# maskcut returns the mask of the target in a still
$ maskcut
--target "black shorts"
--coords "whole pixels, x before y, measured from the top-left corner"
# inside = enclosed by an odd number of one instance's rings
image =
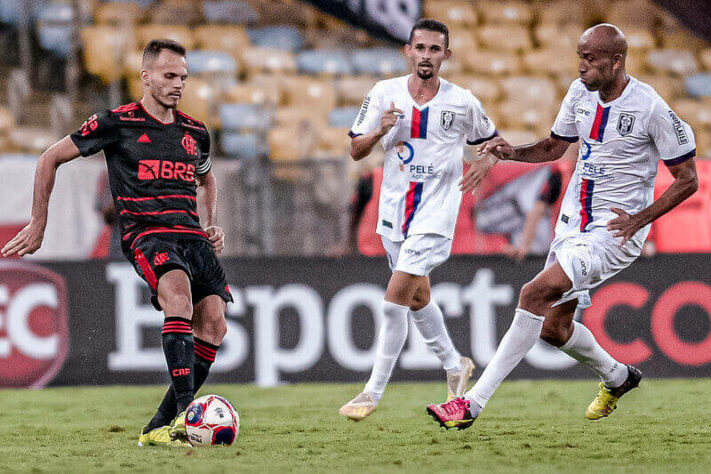
[[[126,256],[138,274],[149,284],[152,294],[151,301],[156,310],[161,310],[157,297],[157,286],[159,278],[169,271],[177,269],[184,271],[188,275],[191,285],[191,292],[193,305],[209,295],[218,295],[226,302],[234,302],[229,290],[222,267],[210,242],[205,239],[176,239],[165,236],[158,236],[154,235],[144,237],[137,241]]]

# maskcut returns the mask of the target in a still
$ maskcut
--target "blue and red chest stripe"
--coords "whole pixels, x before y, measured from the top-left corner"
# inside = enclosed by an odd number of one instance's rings
[[[594,140],[598,142],[602,142],[603,140],[605,128],[607,124],[611,107],[602,107],[599,103],[597,106],[595,118],[590,132],[589,138]]]
[[[427,139],[427,129],[428,123],[429,107],[420,110],[413,106],[412,110],[411,133],[411,138]]]

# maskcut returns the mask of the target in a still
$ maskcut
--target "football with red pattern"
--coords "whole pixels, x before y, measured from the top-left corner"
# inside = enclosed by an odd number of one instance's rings
[[[230,402],[217,395],[206,395],[194,400],[188,407],[186,413],[186,429],[189,442],[194,446],[232,445],[236,439],[239,433],[240,422],[239,415]]]

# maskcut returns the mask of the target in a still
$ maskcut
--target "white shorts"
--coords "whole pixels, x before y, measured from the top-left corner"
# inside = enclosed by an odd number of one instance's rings
[[[586,308],[592,305],[588,289],[596,287],[628,266],[636,259],[639,254],[633,251],[630,246],[620,247],[620,238],[614,238],[608,231],[571,234],[556,237],[551,244],[546,263],[546,268],[557,261],[572,282],[572,287],[554,306],[558,305],[577,298],[579,308]]]
[[[435,268],[447,260],[451,252],[452,240],[443,236],[432,234],[410,235],[403,241],[394,242],[381,235],[383,245],[386,251],[391,271],[399,271],[413,275],[426,276]]]

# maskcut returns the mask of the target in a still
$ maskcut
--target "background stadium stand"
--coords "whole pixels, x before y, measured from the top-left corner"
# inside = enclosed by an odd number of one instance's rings
[[[54,140],[73,129],[92,112],[142,97],[139,73],[142,47],[153,37],[175,38],[191,50],[187,58],[190,76],[180,109],[206,122],[213,134],[213,156],[229,161],[239,172],[221,196],[238,239],[227,250],[228,254],[296,253],[317,255],[338,239],[346,227],[345,216],[351,187],[362,167],[347,158],[349,145],[346,132],[358,112],[359,104],[376,80],[408,72],[401,50],[297,0],[118,0],[35,0],[28,12],[29,23],[22,23],[21,0],[0,1],[0,45],[4,51],[0,76],[0,165],[17,162],[19,153],[31,162]],[[651,84],[695,130],[700,160],[711,156],[711,47],[650,0],[517,1],[424,0],[424,15],[444,21],[450,26],[453,57],[444,67],[443,76],[475,92],[503,135],[517,145],[548,134],[564,92],[577,74],[576,45],[581,32],[592,24],[607,20],[621,27],[629,41],[628,72]],[[711,251],[711,210],[709,206],[709,166],[699,166],[703,184],[695,198],[681,211],[658,222],[654,235],[659,252]],[[681,224],[699,229],[697,242],[676,237]],[[1,216],[0,225],[14,228],[19,224]],[[668,174],[661,172],[658,190],[668,182]],[[365,165],[377,165],[377,156]],[[297,226],[309,232],[293,232]]]

